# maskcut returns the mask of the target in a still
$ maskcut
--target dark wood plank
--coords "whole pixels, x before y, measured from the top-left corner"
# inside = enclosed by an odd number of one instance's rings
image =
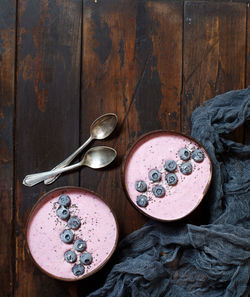
[[[13,275],[12,266],[14,256],[13,231],[13,184],[14,176],[13,135],[14,116],[15,72],[15,16],[16,5],[15,1],[4,0],[0,2],[0,190],[1,204],[0,215],[1,219],[0,230],[0,268],[1,296],[12,296],[13,292]]]
[[[149,101],[161,96],[161,103],[158,110],[157,117],[159,118],[160,124],[159,128],[167,130],[180,131],[180,107],[182,83],[182,29],[183,25],[182,8],[181,0],[179,3],[159,1],[149,1],[147,5],[147,10],[153,26],[152,32],[153,54],[152,52],[153,61],[156,65],[153,64],[152,68],[152,72],[155,77],[159,76],[159,84],[160,94],[153,94],[152,99],[150,99],[150,94],[144,99]],[[155,89],[155,81],[152,80],[150,88]],[[143,98],[149,91],[144,90]],[[141,102],[139,109],[142,107],[143,103]],[[143,114],[145,122],[147,117]],[[145,81],[145,85],[147,85],[148,81]],[[152,130],[151,126],[148,130]],[[143,108],[146,110],[147,107]]]
[[[21,297],[48,296],[76,296],[76,285],[57,281],[50,278],[36,268],[27,254],[25,246],[25,226],[30,210],[41,194],[53,188],[60,186],[79,184],[79,172],[72,173],[62,176],[51,187],[40,184],[31,188],[23,187],[22,182],[25,175],[50,169],[61,161],[77,148],[79,144],[79,115],[80,93],[80,59],[81,37],[82,4],[80,0],[71,1],[67,0],[58,1],[36,0],[20,0],[18,7],[18,51],[17,96],[16,145],[16,252],[16,277],[15,296]]]
[[[180,130],[180,104],[182,76],[182,2],[167,1],[131,1],[124,0],[120,1],[109,0],[105,1],[84,1],[83,44],[82,108],[82,140],[87,139],[89,134],[89,126],[96,117],[107,112],[116,112],[119,118],[119,128],[116,134],[108,141],[95,143],[108,145],[118,150],[119,160],[112,168],[98,172],[87,168],[81,170],[81,185],[97,192],[111,205],[117,216],[120,230],[120,238],[142,226],[146,219],[131,206],[124,193],[120,178],[121,162],[128,148],[142,134],[157,129],[163,129]],[[92,290],[105,279],[109,267],[103,270],[96,276],[86,282],[87,286],[82,286],[80,296]]]
[[[182,113],[182,129],[185,133],[189,133],[190,129],[190,116],[193,110],[204,101],[228,90],[244,88],[245,80],[245,59],[246,37],[246,5],[241,3],[223,3],[201,2],[196,1],[194,2],[185,2],[184,9],[184,71]],[[239,129],[234,138],[238,141],[243,141],[243,129]]]

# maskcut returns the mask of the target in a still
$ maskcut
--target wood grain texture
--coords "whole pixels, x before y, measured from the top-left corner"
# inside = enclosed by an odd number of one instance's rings
[[[22,181],[26,174],[44,171],[52,168],[65,158],[79,146],[79,115],[80,93],[80,59],[81,37],[82,5],[80,0],[73,1],[67,0],[54,1],[40,0],[20,0],[18,4],[18,41],[17,98],[16,133],[16,261],[16,273],[15,296],[19,297],[44,296],[76,296],[76,287],[71,284],[59,282],[50,278],[37,269],[26,252],[25,227],[30,209],[42,194],[50,189],[64,185],[79,185],[79,176],[78,172],[63,176],[50,186],[40,184],[31,188],[23,187]]]
[[[184,50],[183,57],[184,61],[183,76],[182,124],[182,130],[187,133],[190,131],[190,117],[193,110],[204,101],[218,94],[223,93],[232,89],[239,89],[244,88],[245,82],[245,57],[246,35],[246,5],[239,3],[220,3],[198,2],[185,2],[184,9]],[[242,140],[243,134],[241,129],[239,137]]]
[[[0,243],[0,272],[1,291],[0,295],[5,297],[12,296],[13,292],[13,259],[14,255],[13,234],[13,202],[14,154],[13,148],[14,103],[14,99],[15,95],[14,91],[15,77],[15,35],[16,5],[15,1],[4,0],[0,2],[0,197],[1,201],[0,216],[1,220],[0,229],[0,234],[1,238]]]

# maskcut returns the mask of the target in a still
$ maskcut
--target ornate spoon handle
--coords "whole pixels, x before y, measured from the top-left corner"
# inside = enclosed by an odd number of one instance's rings
[[[24,178],[23,183],[25,185],[30,187],[50,177],[55,174],[57,175],[70,170],[74,169],[83,165],[83,161],[80,162],[66,167],[44,172],[28,175]]]

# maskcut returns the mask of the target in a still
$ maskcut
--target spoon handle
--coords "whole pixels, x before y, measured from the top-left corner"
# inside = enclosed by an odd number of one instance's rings
[[[67,171],[77,168],[83,165],[85,165],[84,164],[83,160],[78,163],[62,168],[61,168],[54,170],[44,172],[28,175],[24,178],[23,183],[25,186],[29,186],[30,187],[54,175],[55,174],[60,174]]]
[[[86,140],[86,142],[82,144],[79,148],[63,161],[56,166],[50,171],[55,171],[56,169],[63,168],[70,164],[73,159],[90,143],[93,139],[91,136]],[[50,184],[54,182],[60,175],[61,174],[50,176],[48,176],[50,177],[44,180],[44,184]]]

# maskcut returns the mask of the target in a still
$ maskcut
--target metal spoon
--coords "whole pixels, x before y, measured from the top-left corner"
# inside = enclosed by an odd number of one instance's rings
[[[117,152],[112,148],[104,146],[98,146],[90,149],[89,149],[83,157],[81,161],[75,164],[66,167],[44,172],[28,175],[24,178],[23,183],[25,185],[30,187],[50,177],[55,174],[60,174],[67,171],[83,166],[87,166],[91,168],[96,169],[102,168],[108,165],[116,158],[117,154]]]
[[[93,140],[95,139],[100,140],[102,140],[108,137],[114,130],[116,126],[118,121],[117,116],[113,113],[108,113],[99,117],[91,124],[90,131],[90,136],[85,143],[67,158],[51,170],[53,170],[65,167],[70,164],[73,159]],[[50,184],[54,182],[60,175],[56,175],[49,178],[44,181],[45,184]]]

